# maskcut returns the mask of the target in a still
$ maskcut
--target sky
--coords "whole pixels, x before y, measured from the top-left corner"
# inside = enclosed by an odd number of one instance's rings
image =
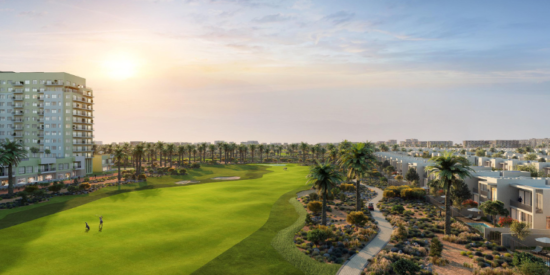
[[[103,142],[138,141],[194,142],[211,141],[309,142],[370,141],[415,138],[421,140],[523,139],[550,137],[550,15],[550,1],[417,1],[203,0],[97,0],[93,1],[73,0],[0,0],[0,71],[65,72],[84,77],[95,92],[95,139]]]

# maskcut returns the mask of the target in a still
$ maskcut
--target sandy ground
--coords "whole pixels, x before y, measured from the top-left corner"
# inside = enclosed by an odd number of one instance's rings
[[[237,180],[241,178],[239,177],[214,177],[216,178],[212,178],[210,179],[217,180]]]
[[[182,185],[188,184],[191,183],[198,183],[201,181],[194,181],[189,180],[185,181],[180,181],[175,183],[175,184]]]

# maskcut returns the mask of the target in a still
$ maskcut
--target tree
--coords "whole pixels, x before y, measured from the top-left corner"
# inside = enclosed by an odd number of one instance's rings
[[[251,161],[253,164],[254,160],[254,154],[256,149],[256,145],[254,144],[250,144],[249,146],[251,154]]]
[[[443,249],[443,246],[438,237],[433,237],[430,246],[430,251],[429,256],[436,257],[440,257]]]
[[[145,152],[145,148],[143,144],[139,144],[134,147],[132,155],[133,155],[133,158],[135,161],[136,176],[139,176],[141,173],[141,160]]]
[[[451,194],[451,199],[454,206],[462,210],[466,206],[462,204],[465,201],[472,198],[472,193],[470,189],[466,183],[462,180],[456,180],[452,183]]]
[[[317,161],[317,164],[310,169],[309,175],[307,175],[308,181],[313,181],[313,184],[320,195],[322,195],[323,200],[322,203],[322,225],[326,225],[326,210],[327,196],[330,190],[338,183],[342,182],[342,175],[338,172],[336,168],[330,164],[322,164]]]
[[[359,143],[355,144],[345,151],[343,153],[340,158],[340,165],[343,169],[347,171],[347,176],[348,180],[355,179],[356,183],[356,211],[361,211],[360,183],[360,179],[363,178],[366,173],[374,168],[373,164],[376,160],[373,155],[374,151],[374,146],[369,142],[365,143]]]
[[[380,151],[386,152],[389,151],[389,147],[387,145],[383,144],[382,143],[379,147]]]
[[[505,216],[509,216],[509,212],[505,207],[505,206],[503,202],[497,200],[495,201],[490,201],[490,200],[484,202],[480,204],[479,209],[483,211],[484,213],[493,217],[493,224],[495,224],[497,215]]]
[[[486,155],[486,151],[482,149],[480,149],[476,151],[475,155],[478,157],[485,157]]]
[[[262,155],[264,151],[265,147],[265,145],[263,144],[262,144],[258,145],[259,156],[260,158],[260,163],[264,162],[263,161]]]
[[[527,154],[524,156],[524,160],[533,161],[537,159],[537,155],[533,153],[529,153],[531,154]]]
[[[393,270],[396,274],[401,275],[411,275],[419,273],[421,269],[416,263],[410,260],[404,258],[400,258],[400,259],[391,264]]]
[[[309,145],[307,143],[301,142],[299,146],[299,147],[302,152],[302,160],[305,164],[306,160],[306,156],[308,152]]]
[[[451,234],[451,189],[453,180],[458,178],[463,179],[470,177],[472,170],[468,161],[466,158],[458,156],[451,152],[444,152],[442,156],[431,157],[430,161],[435,164],[426,167],[430,174],[434,176],[438,180],[445,191],[446,196],[445,199],[445,234]]]
[[[122,160],[125,156],[125,153],[123,148],[121,147],[117,147],[113,152],[113,156],[116,162],[118,169],[118,183],[120,187],[121,181],[121,170]]]
[[[405,176],[405,179],[410,182],[417,181],[419,181],[420,178],[418,174],[415,169],[411,167],[407,172]]]
[[[0,164],[6,167],[7,165],[8,173],[8,194],[10,197],[13,196],[14,190],[14,182],[13,171],[14,167],[17,167],[20,162],[25,158],[27,158],[27,154],[26,150],[22,146],[22,144],[15,141],[11,141],[6,138],[5,141],[0,142]]]
[[[169,168],[170,167],[171,169],[173,162],[172,156],[175,151],[175,145],[172,143],[168,143],[166,147],[166,150],[168,154],[170,164]],[[203,150],[205,149],[203,146]]]
[[[545,158],[542,158],[542,157],[538,159],[538,162],[546,162]]]
[[[323,207],[323,204],[321,202],[317,201],[310,201],[307,206],[307,209],[314,213],[315,214],[317,214],[322,211]]]
[[[530,231],[527,224],[523,222],[513,221],[511,225],[510,226],[510,230],[514,236],[516,236],[518,239],[523,240],[530,234]]]
[[[365,224],[368,220],[367,216],[361,211],[352,211],[347,215],[346,220],[347,222],[351,224],[356,225],[356,227],[361,227],[365,225]]]

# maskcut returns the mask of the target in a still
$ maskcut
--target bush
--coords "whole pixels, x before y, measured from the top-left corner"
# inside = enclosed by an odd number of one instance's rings
[[[72,185],[68,187],[67,190],[69,192],[75,192],[77,189],[78,188]]]
[[[513,257],[513,262],[512,260],[513,265],[517,267],[522,265],[524,263],[528,262],[544,264],[544,261],[540,258],[533,255],[529,253],[523,252],[514,252]]]
[[[89,177],[85,177],[83,181],[85,182],[89,182],[90,180],[90,178]]]
[[[347,215],[346,220],[348,223],[353,224],[360,227],[364,226],[365,224],[368,220],[367,216],[365,216],[363,212],[359,211],[352,211]]]
[[[62,183],[58,184],[55,184],[54,182],[54,184],[48,187],[48,190],[55,193],[60,191],[64,186]]]
[[[90,183],[86,182],[84,182],[80,184],[78,188],[81,190],[89,189],[91,187]]]
[[[329,236],[329,235],[326,230],[317,229],[313,229],[313,230],[308,231],[307,236],[307,240],[316,244],[318,244],[324,242]]]
[[[544,263],[534,262],[525,262],[519,267],[519,271],[520,269],[522,275],[544,275],[549,273],[548,268]]]
[[[421,269],[420,268],[416,263],[412,261],[407,259],[401,258],[392,264],[393,271],[397,274],[401,275],[414,274],[418,273]]]
[[[38,186],[34,185],[27,185],[26,187],[25,185],[24,191],[30,194],[38,190],[39,188]]]
[[[316,214],[320,213],[322,210],[322,203],[318,201],[312,201],[307,204],[307,209]]]
[[[437,237],[433,237],[433,238],[430,245],[430,251],[429,256],[433,256],[440,257],[443,249],[443,245],[442,244]]]
[[[318,194],[314,192],[314,193],[309,194],[308,196],[310,201],[315,201],[319,200],[319,196]]]
[[[194,163],[190,166],[192,167],[190,168],[197,169],[201,167],[199,163]]]
[[[510,217],[500,217],[500,218],[498,222],[499,226],[503,227],[507,227],[511,225],[514,220]]]
[[[400,214],[402,214],[404,211],[404,207],[401,205],[394,205],[391,209],[392,212],[396,212]]]
[[[340,185],[340,189],[343,191],[348,192],[355,191],[355,185],[353,184],[347,184],[343,183]]]

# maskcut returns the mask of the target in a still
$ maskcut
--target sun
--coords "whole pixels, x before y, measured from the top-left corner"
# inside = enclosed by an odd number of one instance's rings
[[[107,57],[103,63],[103,66],[107,75],[115,79],[124,80],[134,77],[136,75],[138,68],[138,61],[133,57],[127,54],[114,54]]]

